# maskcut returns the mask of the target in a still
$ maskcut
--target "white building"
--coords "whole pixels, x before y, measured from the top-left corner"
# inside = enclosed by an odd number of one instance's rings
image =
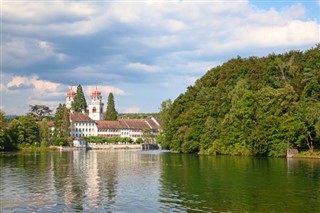
[[[149,119],[121,119],[117,121],[109,121],[103,120],[103,109],[102,96],[100,91],[96,90],[92,92],[91,101],[88,108],[88,112],[76,112],[70,111],[71,133],[74,138],[90,136],[120,137],[129,137],[135,141],[137,138],[142,138],[147,130],[149,132],[155,136],[161,128],[161,126],[157,120],[153,118]],[[66,106],[70,109],[75,94],[71,88],[67,95],[66,102]]]
[[[97,90],[97,86],[96,89],[96,90],[92,92],[92,94],[91,99],[92,97],[91,103],[89,103],[89,117],[94,120],[102,120],[103,118],[103,108],[104,104],[102,103],[102,99],[101,92]]]
[[[74,100],[74,97],[76,93],[73,91],[72,86],[71,86],[70,90],[67,94],[66,99],[66,107],[67,109],[71,109],[71,104]]]

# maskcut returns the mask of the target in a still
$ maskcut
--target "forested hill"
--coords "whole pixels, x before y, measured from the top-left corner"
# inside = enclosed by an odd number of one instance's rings
[[[279,55],[273,54],[261,58],[253,57],[244,59],[240,57],[232,59],[220,66],[214,68],[209,71],[192,86],[188,87],[186,92],[182,94],[171,104],[170,100],[163,102],[160,114],[164,131],[159,139],[162,145],[175,151],[186,153],[198,153],[244,155],[282,156],[286,154],[287,146],[304,150],[312,150],[320,147],[320,44],[306,52],[294,51]]]

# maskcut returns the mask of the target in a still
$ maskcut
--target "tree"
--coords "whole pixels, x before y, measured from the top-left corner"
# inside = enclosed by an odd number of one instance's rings
[[[166,130],[165,129],[168,127],[170,120],[169,109],[172,104],[171,98],[167,100],[162,102],[161,104],[160,113],[159,112],[160,116],[161,123],[162,129]]]
[[[82,86],[79,84],[77,88],[77,91],[75,97],[74,95],[74,99],[71,105],[71,108],[76,112],[81,112],[82,110],[86,111],[87,109],[87,104],[83,91]]]
[[[242,155],[284,156],[288,147],[303,150],[311,150],[320,148],[320,77],[319,73],[320,67],[320,44],[316,47],[303,53],[298,51],[291,51],[287,53],[277,55],[273,54],[263,58],[251,57],[247,59],[239,58],[232,59],[222,65],[209,70],[205,75],[196,81],[195,85],[188,87],[185,93],[178,96],[170,106],[165,100],[161,106],[160,116],[163,128],[163,132],[158,139],[162,144],[176,152],[195,153],[199,152],[204,153]]]
[[[50,116],[50,115],[52,111],[48,106],[42,105],[29,105],[30,107],[30,112],[36,116],[38,121],[40,121],[44,118]]]
[[[40,136],[41,146],[48,146],[49,144],[50,134],[50,130],[49,128],[47,119],[44,118],[41,122],[40,125]]]
[[[115,108],[114,97],[112,93],[109,93],[107,107],[106,109],[105,120],[117,120],[118,113],[117,112]]]
[[[28,145],[34,145],[39,144],[40,140],[39,133],[39,127],[36,122],[36,120],[33,114],[29,113],[28,114],[19,118],[19,122],[21,123],[23,130],[23,138],[24,136],[23,142],[27,144]]]
[[[70,144],[67,144],[71,142],[70,125],[69,113],[67,108],[66,108],[65,104],[59,104],[58,109],[57,107],[56,113],[54,119],[55,127],[54,131],[53,140],[54,145],[60,145],[60,146],[64,145],[68,145]]]

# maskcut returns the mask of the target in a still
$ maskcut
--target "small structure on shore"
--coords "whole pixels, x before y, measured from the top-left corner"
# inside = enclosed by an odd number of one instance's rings
[[[287,158],[291,158],[296,154],[298,154],[298,150],[296,149],[287,149]]]
[[[81,138],[77,138],[79,137],[75,138],[74,137],[73,143],[73,147],[82,148],[87,148],[87,143],[85,139]]]

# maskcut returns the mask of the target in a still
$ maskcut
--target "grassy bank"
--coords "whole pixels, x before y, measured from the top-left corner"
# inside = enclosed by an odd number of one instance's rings
[[[57,148],[56,147],[48,146],[37,146],[31,145],[29,146],[18,146],[18,151],[25,152],[39,152],[48,151],[57,150]]]
[[[313,152],[309,151],[305,151],[299,152],[300,153],[294,155],[293,157],[296,158],[319,158],[320,160],[320,150],[314,150]]]

